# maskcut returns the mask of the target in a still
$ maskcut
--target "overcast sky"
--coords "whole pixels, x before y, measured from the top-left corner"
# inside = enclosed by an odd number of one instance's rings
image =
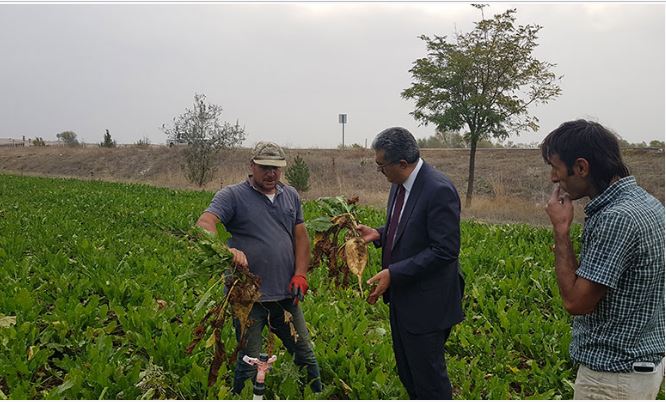
[[[410,69],[416,59],[425,56],[425,45],[418,35],[447,35],[472,29],[481,12],[465,3],[365,3],[143,4],[0,4],[0,138],[40,137],[54,141],[56,133],[72,129],[84,142],[100,142],[106,128],[119,143],[133,143],[146,135],[154,144],[167,141],[160,127],[192,105],[194,93],[205,93],[209,102],[223,106],[223,119],[246,126],[246,147],[260,140],[271,140],[290,147],[335,147],[342,141],[338,113],[348,114],[344,143],[370,144],[376,133],[389,126],[406,126],[418,139],[433,135],[433,126],[420,126],[410,115],[415,102],[401,98],[400,92],[411,85]],[[563,121],[579,118],[593,119],[607,126],[632,143],[665,138],[665,13],[663,4],[572,3],[529,4],[492,3],[485,17],[516,7],[518,23],[543,25],[535,54],[542,60],[557,64],[553,72],[563,76],[561,97],[532,109],[541,122],[541,130],[512,139],[516,142],[527,143],[539,141]]]

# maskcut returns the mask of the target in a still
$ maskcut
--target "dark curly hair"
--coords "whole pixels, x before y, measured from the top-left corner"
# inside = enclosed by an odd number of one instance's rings
[[[558,155],[559,159],[566,165],[568,174],[573,175],[573,166],[577,158],[586,159],[589,163],[592,182],[599,194],[604,191],[615,177],[622,178],[630,175],[629,170],[624,163],[621,156],[618,140],[615,134],[598,123],[580,119],[563,123],[556,129],[549,133],[540,145],[542,156],[545,162],[550,164],[550,158],[554,155]]]

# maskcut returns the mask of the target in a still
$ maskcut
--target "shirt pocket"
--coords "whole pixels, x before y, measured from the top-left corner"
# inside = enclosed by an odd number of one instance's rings
[[[289,207],[281,213],[281,218],[287,227],[291,229],[295,226],[296,222],[296,212],[295,208],[291,207]]]

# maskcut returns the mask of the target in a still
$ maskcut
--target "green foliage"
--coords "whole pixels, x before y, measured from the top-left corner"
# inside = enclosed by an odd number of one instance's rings
[[[66,131],[59,133],[56,135],[57,139],[63,141],[63,143],[67,146],[75,147],[80,145],[78,140],[77,139],[77,135],[75,132],[71,131]]]
[[[640,143],[632,143],[622,138],[618,138],[618,143],[619,141],[620,148],[645,148],[649,147],[653,148],[664,149],[664,141],[657,140],[653,140],[648,144],[644,141]]]
[[[285,174],[289,184],[293,186],[297,191],[301,192],[305,192],[309,190],[309,184],[310,172],[309,167],[305,161],[298,154],[294,159],[293,163],[287,168]]]
[[[108,129],[106,129],[106,132],[104,136],[103,142],[100,143],[100,147],[111,148],[117,147],[116,146],[116,141],[112,139]]]
[[[305,223],[311,237],[318,232],[324,232],[333,226],[332,217],[344,214],[350,214],[354,216],[358,213],[360,207],[357,205],[358,199],[354,199],[348,200],[342,196],[335,197],[320,197],[314,202],[304,204],[304,213],[312,218],[306,219]]]
[[[499,144],[497,144],[493,143],[490,139],[480,139],[477,143],[477,147],[480,148],[499,148],[503,147]]]
[[[655,140],[651,140],[649,144],[650,147],[661,149],[664,149],[665,142],[663,141]]]
[[[46,146],[45,142],[42,137],[36,137],[32,142],[33,146]]]
[[[437,131],[434,135],[429,137],[425,139],[418,139],[417,143],[420,148],[467,148],[467,144],[464,137],[460,134],[456,132],[444,131]]]
[[[220,150],[235,147],[241,144],[245,138],[245,131],[238,123],[232,124],[219,120],[223,109],[219,105],[207,103],[205,95],[195,93],[193,109],[186,109],[185,113],[173,119],[173,127],[162,126],[163,130],[167,135],[171,144],[187,144],[184,151],[185,161],[182,167],[188,180],[201,187],[212,180],[216,171],[217,156]]]
[[[469,134],[463,135],[453,132],[437,132],[436,134],[425,139],[417,139],[417,145],[421,148],[469,148]],[[479,139],[477,143],[477,148],[538,148],[538,143],[536,142],[532,144],[516,144],[511,141],[505,143],[499,142],[494,142],[490,139],[484,139]]]
[[[461,265],[466,281],[464,305],[466,319],[463,325],[456,326],[448,343],[450,353],[458,358],[450,360],[449,370],[456,373],[460,381],[461,393],[468,399],[570,399],[572,394],[570,386],[575,375],[572,364],[568,357],[568,346],[570,342],[570,317],[563,309],[553,270],[554,258],[547,245],[553,242],[550,229],[539,229],[524,225],[492,225],[464,222],[461,231]],[[573,232],[576,248],[580,247],[580,226],[575,226]],[[485,382],[484,386],[478,386],[477,381]]]
[[[238,398],[230,394],[234,366],[223,362],[215,385],[207,386],[212,349],[201,346],[188,356],[185,350],[192,340],[192,330],[201,319],[207,307],[224,296],[217,285],[222,271],[218,240],[204,238],[193,244],[190,228],[209,203],[214,193],[182,191],[139,185],[0,175],[0,331],[0,393],[10,399],[114,399],[173,398],[186,399],[251,398],[250,382]],[[523,225],[489,225],[464,221],[461,226],[461,266],[466,282],[464,305],[466,320],[455,327],[447,344],[447,363],[456,399],[570,399],[575,372],[568,356],[570,316],[563,310],[553,270],[552,231]],[[369,306],[356,288],[336,289],[323,269],[309,273],[310,290],[302,306],[320,366],[325,393],[314,395],[303,384],[306,375],[297,368],[279,340],[275,341],[276,364],[267,377],[267,399],[404,399],[408,397],[398,379],[392,350],[387,304]],[[383,211],[345,203],[342,197],[304,203],[304,216],[307,223],[329,212],[347,212],[351,207],[361,223],[378,228],[385,220]],[[365,280],[381,269],[380,249],[369,247],[369,264],[363,275]],[[231,345],[237,341],[229,325],[219,335]],[[577,249],[580,243],[580,227],[575,227],[573,238]],[[220,229],[219,240],[229,236]]]
[[[537,35],[541,27],[537,25],[515,26],[515,9],[510,9],[502,13],[475,23],[475,29],[467,33],[457,33],[454,40],[448,40],[446,36],[420,36],[426,43],[428,56],[416,60],[411,71],[414,80],[413,85],[402,92],[403,98],[416,100],[416,107],[412,114],[415,119],[425,124],[434,124],[439,131],[455,131],[464,130],[469,133],[470,163],[466,205],[471,205],[474,177],[474,156],[479,140],[494,138],[503,141],[513,132],[519,133],[529,129],[534,131],[538,129],[538,119],[528,114],[530,105],[549,102],[562,92],[557,84],[560,78],[549,70],[556,65],[535,59],[533,52],[537,45]]]

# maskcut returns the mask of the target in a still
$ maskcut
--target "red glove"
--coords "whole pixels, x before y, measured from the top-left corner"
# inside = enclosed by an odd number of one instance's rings
[[[303,301],[305,295],[309,287],[307,281],[306,277],[302,275],[294,275],[290,281],[289,290],[293,298],[293,304],[297,305],[299,301]]]

